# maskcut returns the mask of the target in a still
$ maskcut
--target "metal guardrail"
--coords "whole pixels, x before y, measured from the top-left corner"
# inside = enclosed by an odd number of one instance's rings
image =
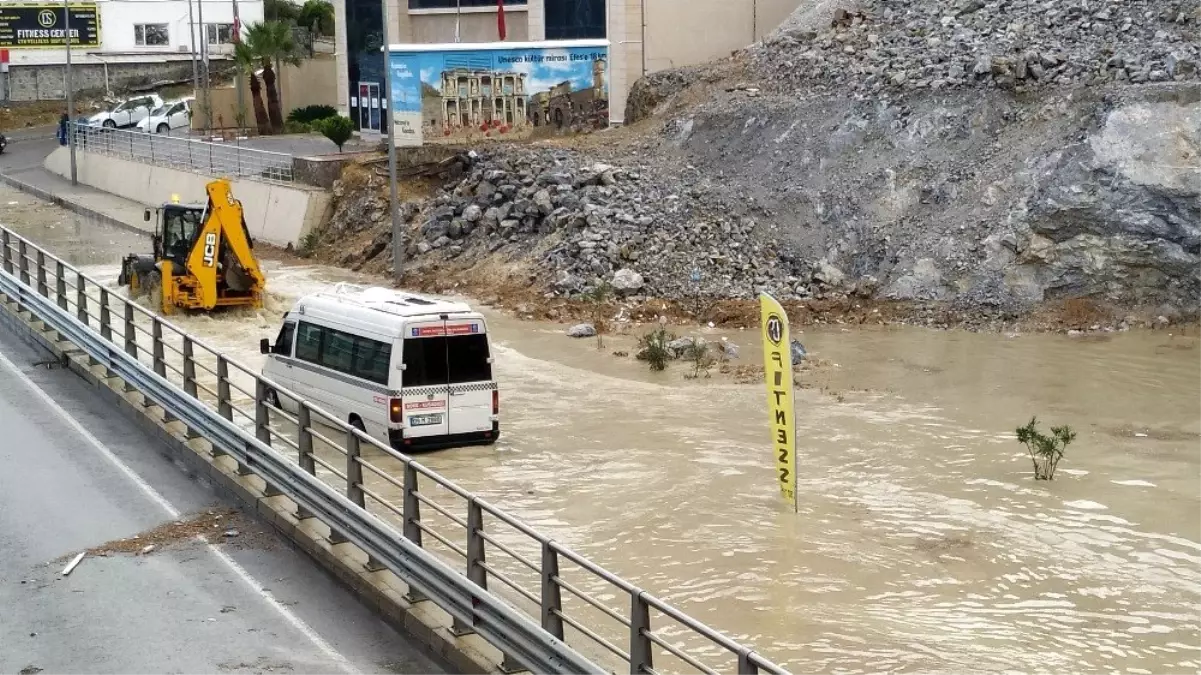
[[[243,178],[288,183],[293,182],[293,157],[289,154],[261,150],[234,145],[132,130],[109,128],[78,123],[73,123],[77,149],[124,159],[214,176]]]
[[[367,435],[207,345],[138,304],[127,299],[16,234],[0,226],[0,289],[37,311],[38,316],[176,416],[214,442],[214,447],[236,458],[242,471],[256,474],[297,503],[297,517],[318,517],[389,569],[454,616],[454,631],[475,631],[504,652],[507,666],[531,668],[536,672],[589,672],[585,665],[568,662],[574,653],[615,672],[787,673],[780,666],[541,533],[404,454]],[[504,605],[540,625],[540,639],[533,638],[500,607],[463,605],[462,587],[444,576],[431,560],[459,566],[458,583],[506,600]],[[298,413],[291,414],[275,403],[293,403]]]

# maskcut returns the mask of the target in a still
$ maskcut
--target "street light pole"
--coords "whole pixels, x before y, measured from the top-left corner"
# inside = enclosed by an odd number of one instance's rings
[[[78,185],[75,134],[75,118],[71,56],[71,32],[68,0],[63,0],[65,37],[66,47],[66,61],[65,84],[68,117],[66,130],[70,156],[70,168],[71,182],[73,186]]]
[[[383,55],[384,63],[384,103],[381,107],[386,115],[390,195],[389,208],[391,218],[394,277],[398,283],[402,279],[405,249],[403,229],[399,219],[398,206],[397,173],[397,163],[395,137],[395,114],[393,109],[392,74],[389,46],[390,42],[390,28],[388,6],[389,0],[381,0],[384,41]]]

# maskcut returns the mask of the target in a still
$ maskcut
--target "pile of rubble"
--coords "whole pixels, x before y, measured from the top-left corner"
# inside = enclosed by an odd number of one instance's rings
[[[616,166],[594,162],[574,152],[555,148],[505,146],[465,155],[470,161],[424,203],[406,202],[400,215],[411,225],[407,251],[417,265],[453,260],[465,262],[495,255],[534,261],[544,287],[557,295],[572,296],[607,287],[620,295],[680,299],[696,296],[750,298],[762,287],[795,289],[797,298],[823,292],[821,269],[811,270],[780,249],[771,228],[758,225],[752,208],[727,202],[684,166],[675,173],[646,166]],[[325,239],[332,242],[357,231],[374,233],[359,251],[342,249],[340,263],[361,267],[364,260],[390,255],[390,235],[385,200],[380,195],[381,179],[373,177],[375,189],[353,190],[337,184],[335,216],[325,230]]]
[[[763,86],[772,91],[828,87],[864,95],[887,90],[995,86],[1024,90],[1041,85],[1094,85],[1109,82],[1135,83],[1198,80],[1200,13],[1198,0],[861,0],[833,0],[819,3],[805,2],[771,37],[749,49],[747,56]]]

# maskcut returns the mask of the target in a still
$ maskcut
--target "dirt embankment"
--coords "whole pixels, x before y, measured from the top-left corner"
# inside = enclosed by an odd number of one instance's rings
[[[772,37],[720,63],[654,74],[635,85],[626,118],[641,120],[624,129],[526,144],[497,143],[445,150],[444,158],[402,180],[406,283],[431,290],[461,290],[506,305],[524,316],[569,320],[589,313],[599,296],[636,313],[681,315],[725,325],[754,324],[756,294],[767,290],[789,306],[798,321],[1079,330],[1195,321],[1201,304],[1201,95],[1194,32],[1201,20],[1195,1],[1146,0],[1098,11],[1019,1],[1003,10],[978,2],[863,2],[808,2]],[[391,270],[391,233],[383,166],[352,167],[336,187],[335,216],[307,242],[306,251],[324,261],[367,271]]]

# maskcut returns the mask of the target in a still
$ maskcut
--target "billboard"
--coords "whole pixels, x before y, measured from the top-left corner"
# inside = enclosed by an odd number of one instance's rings
[[[47,48],[61,48],[66,46],[66,11],[62,3],[16,3],[0,2],[0,49]],[[70,19],[71,45],[79,47],[100,47],[100,16],[98,6],[93,3],[73,3],[69,5]]]
[[[397,146],[418,146],[429,143],[459,143],[494,138],[527,139],[606,127],[609,122],[609,60],[607,40],[390,46],[388,57],[391,81],[394,137]]]

